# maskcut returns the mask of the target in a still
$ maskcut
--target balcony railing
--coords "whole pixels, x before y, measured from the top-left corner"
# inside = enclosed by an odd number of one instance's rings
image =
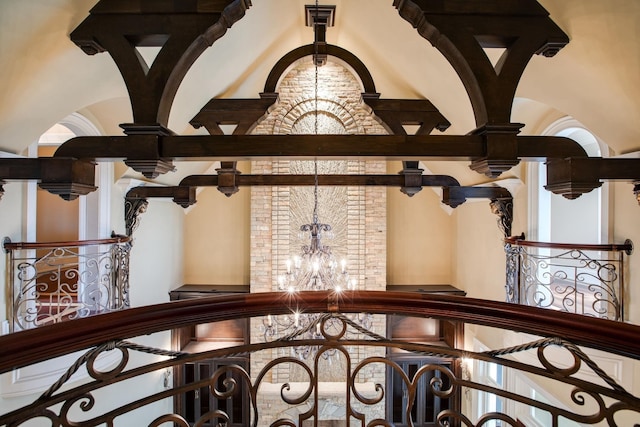
[[[129,308],[129,263],[130,237],[118,236],[109,239],[66,242],[26,243],[15,243],[5,240],[4,247],[8,257],[7,264],[9,284],[10,304],[9,308],[10,332],[28,329],[121,309]]]
[[[633,245],[629,240],[621,245],[610,244],[596,245],[564,244],[528,241],[512,237],[505,240],[507,301],[532,306],[621,321],[625,320],[625,270],[624,255],[632,253]]]
[[[55,384],[31,403],[0,415],[0,427],[39,422],[54,425],[223,426],[325,426],[327,408],[337,409],[329,425],[358,426],[415,426],[528,425],[526,415],[534,413],[538,423],[554,427],[569,419],[582,425],[634,425],[640,416],[640,398],[624,385],[626,372],[633,373],[640,355],[640,326],[513,304],[445,295],[419,295],[401,292],[349,291],[339,295],[322,291],[298,293],[284,298],[281,293],[262,293],[193,299],[131,309],[73,321],[73,329],[64,324],[55,324],[0,337],[0,374],[82,349],[86,351]],[[495,328],[528,341],[508,347],[474,351],[366,336],[354,337],[346,333],[329,334],[326,330],[322,339],[305,340],[291,339],[247,344],[188,353],[149,346],[148,334],[207,323],[262,316],[255,323],[260,324],[265,315],[289,315],[292,310],[327,314],[324,318],[344,322],[346,328],[353,327],[342,313],[412,316],[487,326],[495,338]],[[281,352],[299,344],[319,346],[318,356],[308,365],[298,358],[282,355],[266,360],[250,372],[243,360],[257,358],[269,348]],[[374,348],[388,355],[401,350],[402,359],[409,355],[421,356],[424,363],[409,371],[391,357],[369,356],[355,363],[352,358],[363,348]],[[301,374],[296,383],[269,383],[271,373],[283,365],[293,365]],[[601,360],[627,360],[630,365],[621,372],[607,373],[590,354],[593,349],[607,353]],[[188,414],[172,408],[173,399],[201,398],[206,393],[211,399]],[[95,369],[97,355],[113,352],[120,356],[111,369]],[[542,384],[556,396],[543,399],[520,386],[523,382]],[[431,419],[416,420],[416,406],[427,400]],[[329,370],[341,372],[343,381],[332,384],[323,383],[322,377]],[[92,379],[75,384],[69,380],[78,369],[87,369]],[[321,356],[327,351],[339,355],[343,363],[330,364]],[[367,373],[380,368],[388,375],[375,379]],[[520,375],[520,381],[500,381],[506,375]],[[385,409],[383,402],[389,395],[399,396]],[[473,371],[470,367],[484,364],[492,368]],[[187,372],[179,381],[169,373]],[[493,383],[485,379],[500,368]],[[478,401],[502,403],[478,407]],[[155,386],[141,386],[148,377]]]

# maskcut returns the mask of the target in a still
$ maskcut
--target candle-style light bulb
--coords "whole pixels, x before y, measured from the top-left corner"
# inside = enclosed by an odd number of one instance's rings
[[[341,262],[341,270],[343,274],[346,272],[346,263],[347,265],[346,259],[342,259]]]

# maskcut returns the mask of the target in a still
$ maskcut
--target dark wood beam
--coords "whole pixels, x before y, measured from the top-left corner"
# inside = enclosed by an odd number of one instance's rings
[[[227,196],[235,194],[241,186],[314,186],[316,176],[299,174],[276,175],[243,175],[235,172],[231,181],[219,175],[194,175],[184,178],[177,187],[162,187],[142,186],[131,189],[126,196],[127,200],[158,198],[171,198],[178,204],[184,207],[190,206],[196,202],[195,191],[197,187],[216,187]],[[420,180],[420,186],[431,187],[442,187],[443,195],[442,202],[453,208],[457,207],[470,198],[482,198],[494,201],[512,201],[512,196],[507,189],[497,186],[469,187],[461,187],[455,178],[445,175],[421,175]],[[318,186],[376,186],[397,187],[404,188],[407,184],[407,177],[401,173],[397,175],[318,175]]]
[[[179,186],[188,186],[197,187],[216,186],[220,191],[229,196],[235,193],[240,186],[314,186],[316,176],[299,174],[283,175],[244,175],[235,173],[228,179],[221,175],[194,175],[186,177],[180,182]],[[413,176],[407,176],[402,172],[397,175],[318,175],[318,185],[323,186],[379,186],[398,187],[402,189],[406,187],[439,186],[455,186],[460,184],[455,178],[445,175],[420,175],[416,183]]]
[[[130,135],[126,136],[98,136],[73,138],[59,147],[54,156],[93,159],[100,161],[113,161],[131,158],[140,159],[157,157],[174,160],[211,160],[230,161],[287,158],[292,159],[317,159],[406,160],[471,160],[486,157],[487,151],[485,138],[481,135],[208,135],[186,136]],[[518,137],[516,139],[516,159],[522,151],[530,159],[539,160],[548,158],[550,154],[561,158],[587,156],[581,146],[571,139],[562,137]],[[547,140],[542,144],[538,144],[543,138]]]
[[[0,158],[0,184],[12,180],[37,180],[40,187],[67,200],[72,200],[96,190],[95,181],[95,162],[88,160],[79,160],[72,158],[45,158]]]
[[[571,158],[550,160],[547,164],[547,180],[546,189],[569,199],[574,199],[601,186],[603,181],[614,180],[623,180],[632,183],[640,182],[640,159],[614,158],[606,158],[592,157],[590,158]]]
[[[511,199],[512,197],[511,193],[505,188],[498,186],[449,186],[447,187],[443,187],[443,203],[453,208],[454,208],[465,202],[468,198],[499,199]]]
[[[250,0],[223,0],[219,1],[197,0],[185,2],[175,1],[156,1],[132,0],[128,2],[101,0],[91,11],[91,13],[70,35],[72,41],[90,55],[108,51],[118,67],[128,89],[133,112],[134,125],[156,125],[167,127],[170,110],[176,93],[180,84],[192,65],[205,50],[226,33],[228,28],[243,17],[250,4]],[[142,46],[162,47],[152,66],[148,65],[136,49]]]
[[[244,135],[248,133],[250,129],[260,118],[266,114],[269,107],[276,101],[276,97],[266,97],[258,99],[211,99],[194,117],[189,123],[196,128],[204,126],[211,135],[224,135],[219,125],[232,124],[237,125],[233,132],[234,135]]]
[[[363,62],[353,54],[345,49],[331,44],[325,44],[323,49],[326,54],[340,59],[347,63],[355,72],[358,76],[364,87],[364,93],[368,97],[378,97],[372,76]],[[264,90],[264,94],[275,94],[278,82],[283,73],[295,62],[304,57],[314,55],[315,49],[313,43],[294,49],[281,58],[275,65],[270,72],[265,83]]]
[[[440,131],[444,131],[450,127],[450,123],[430,101],[425,99],[384,99],[363,97],[364,102],[371,107],[375,115],[381,119],[389,132],[396,135],[407,135],[403,125],[420,125],[415,135],[428,135],[435,129]]]
[[[490,0],[463,2],[455,0],[426,1],[422,0],[393,0],[400,15],[406,20],[448,60],[460,78],[469,96],[474,111],[477,127],[488,125],[503,125],[509,123],[515,90],[526,66],[533,55],[552,56],[569,42],[569,38],[549,17],[549,13],[535,0]],[[504,48],[505,52],[494,67],[482,48]]]

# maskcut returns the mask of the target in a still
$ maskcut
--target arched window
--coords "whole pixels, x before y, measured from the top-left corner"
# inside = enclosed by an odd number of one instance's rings
[[[546,179],[546,167],[545,163],[533,164],[530,170],[529,181],[530,198],[529,203],[530,209],[529,232],[528,239],[547,242],[562,243],[582,243],[589,244],[606,243],[608,238],[608,186],[605,182],[602,187],[585,194],[574,200],[568,200],[545,189]],[[605,157],[609,154],[607,146],[603,143],[584,126],[573,118],[566,117],[555,122],[544,131],[542,135],[551,136],[561,136],[571,138],[580,144],[590,157]]]

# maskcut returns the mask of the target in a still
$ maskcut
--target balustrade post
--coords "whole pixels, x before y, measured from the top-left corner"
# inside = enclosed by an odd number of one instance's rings
[[[506,302],[513,303],[520,303],[521,287],[520,273],[521,269],[521,248],[517,245],[513,245],[507,242],[504,246],[504,248],[506,255],[506,270],[505,268],[506,278],[505,286],[506,292]]]

